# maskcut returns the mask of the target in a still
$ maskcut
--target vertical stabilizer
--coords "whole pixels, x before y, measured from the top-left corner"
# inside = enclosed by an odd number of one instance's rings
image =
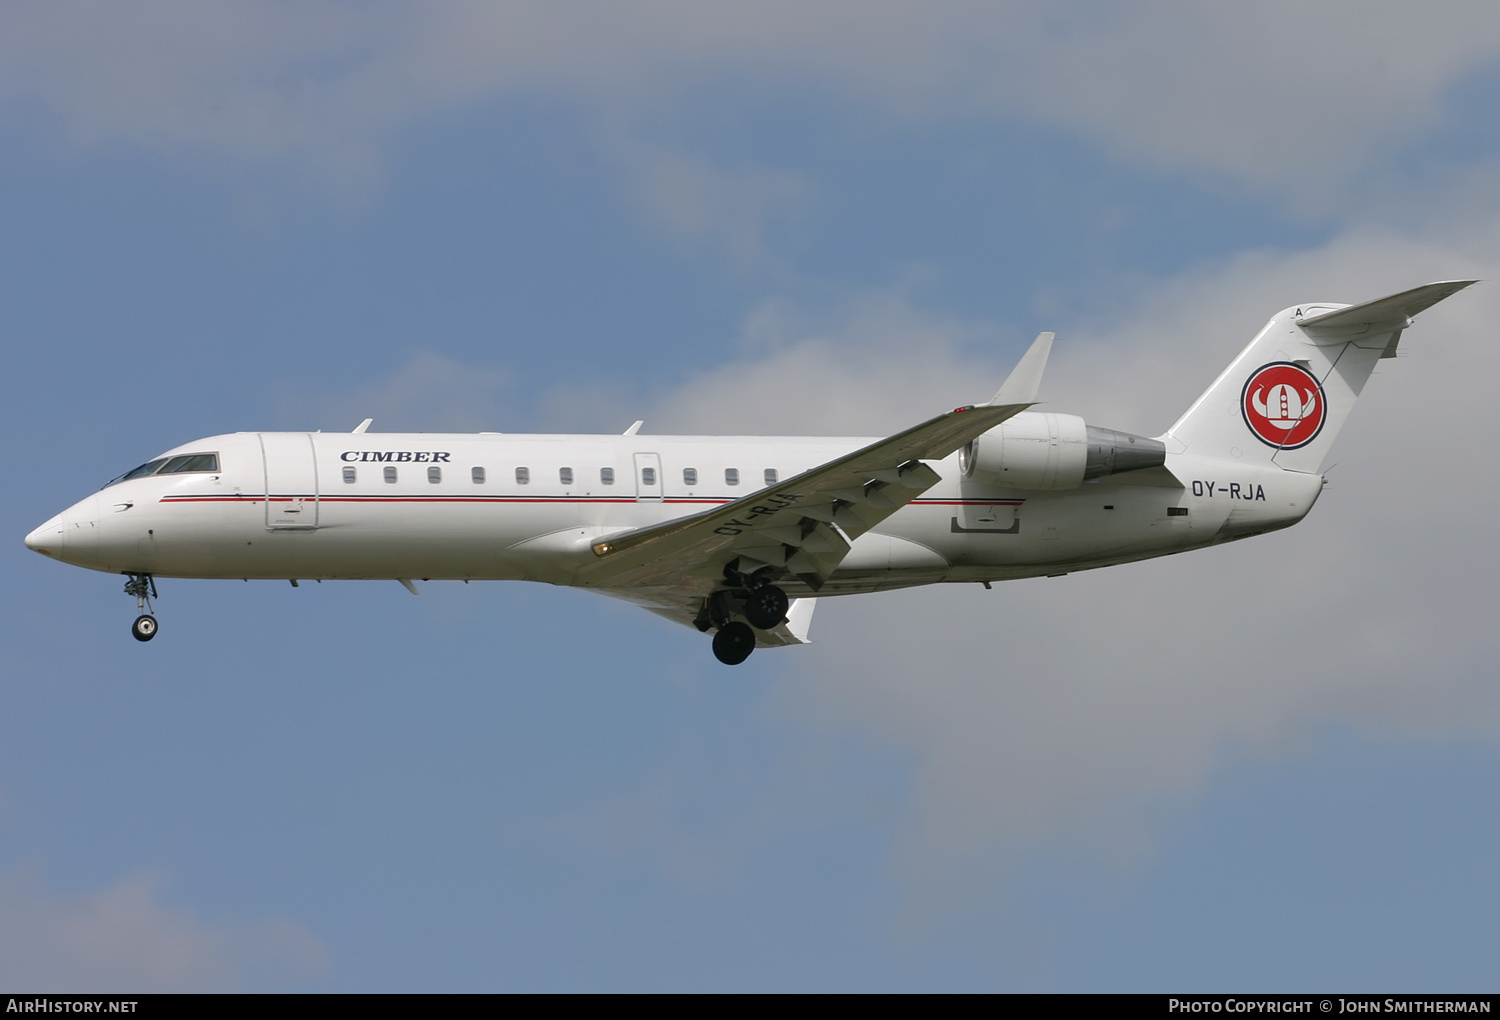
[[[1449,281],[1428,285],[1358,305],[1306,304],[1287,309],[1275,316],[1163,437],[1170,449],[1205,456],[1258,463],[1272,463],[1290,470],[1313,472],[1321,470],[1333,442],[1379,359],[1394,356],[1397,342],[1413,316],[1476,281]]]

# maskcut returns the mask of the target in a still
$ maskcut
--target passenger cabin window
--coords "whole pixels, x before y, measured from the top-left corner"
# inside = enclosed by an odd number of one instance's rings
[[[484,484],[486,480],[486,475],[485,468],[481,466],[476,466],[471,469],[471,479],[474,484]]]
[[[515,480],[518,485],[524,485],[529,484],[530,479],[529,468],[523,466],[515,468]]]
[[[560,483],[565,486],[572,486],[574,479],[572,467],[563,467],[559,469],[559,475]]]
[[[343,481],[347,484],[352,484],[356,482],[357,476],[356,468],[352,466],[344,466],[342,470]]]
[[[773,485],[777,483],[778,479],[778,473],[776,469],[772,468],[768,468],[764,470],[764,481],[765,485]]]
[[[656,486],[656,469],[653,467],[643,467],[641,473],[642,484],[648,486]]]
[[[730,486],[734,486],[739,484],[739,471],[735,468],[726,468],[724,473],[725,483]]]
[[[698,472],[696,468],[683,468],[683,481],[686,486],[696,486],[698,483]]]
[[[608,485],[613,485],[615,481],[615,473],[613,467],[604,467],[600,469],[600,478],[601,484]]]
[[[427,476],[429,483],[434,484],[442,483],[442,469],[438,466],[429,466],[427,470]]]
[[[387,483],[395,483],[397,480],[397,468],[394,466],[387,466],[383,468],[384,481]]]

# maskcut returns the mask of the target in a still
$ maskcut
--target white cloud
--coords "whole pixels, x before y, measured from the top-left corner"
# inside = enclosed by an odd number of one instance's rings
[[[955,404],[988,400],[1008,370],[1006,346],[992,324],[962,320],[921,309],[899,291],[858,293],[832,312],[807,313],[784,299],[766,300],[750,314],[736,344],[739,357],[698,377],[661,399],[650,415],[651,431],[714,434],[882,435],[914,423]],[[974,353],[983,343],[995,348],[991,354]]]
[[[723,167],[697,156],[622,138],[610,147],[622,167],[628,195],[643,217],[688,251],[706,247],[726,254],[736,266],[749,267],[771,262],[771,250],[766,234],[771,225],[795,212],[813,191],[809,182],[797,174],[765,167]]]
[[[758,86],[785,102],[832,98],[899,121],[984,117],[1036,119],[1104,144],[1133,160],[1171,170],[1201,170],[1298,195],[1332,196],[1346,178],[1444,122],[1446,98],[1453,87],[1500,56],[1500,26],[1489,4],[1270,0],[1254,5],[1187,5],[1159,0],[1130,4],[1012,2],[907,4],[844,0],[723,5],[667,0],[608,5],[568,2],[335,4],[146,0],[130,5],[78,2],[6,7],[0,18],[0,100],[38,105],[80,143],[128,141],[263,162],[287,162],[345,186],[367,184],[393,134],[436,113],[506,99],[558,99],[621,124],[671,116],[715,85]],[[660,185],[645,185],[646,204],[663,213],[667,229],[695,231],[719,175],[779,204],[801,185],[780,170],[728,168],[705,178],[699,156],[670,157],[648,177],[687,173],[688,204],[652,198]]]
[[[1467,74],[1500,56],[1500,25],[1483,3],[1447,3],[1421,9],[1402,4],[1272,2],[1249,5],[1183,4],[1167,0],[1123,7],[1084,5],[1082,14],[1054,21],[1034,64],[1025,102],[1037,115],[1106,141],[1133,158],[1164,168],[1207,169],[1226,176],[1297,192],[1311,183],[1319,196],[1378,157],[1443,123],[1446,92]]]
[[[251,984],[301,982],[319,974],[327,965],[327,952],[321,942],[300,925],[282,916],[247,924],[211,924],[200,919],[192,910],[161,903],[158,879],[140,874],[98,891],[63,896],[44,889],[33,874],[15,871],[0,876],[0,982],[9,988],[40,992],[193,992],[246,990]]]
[[[498,431],[503,411],[502,395],[511,378],[503,369],[466,365],[431,351],[415,351],[403,366],[387,377],[374,382],[359,381],[341,392],[321,396],[305,390],[288,390],[277,397],[277,417],[289,427],[336,431],[352,429],[367,417],[374,418],[373,431],[442,431],[457,432]]]

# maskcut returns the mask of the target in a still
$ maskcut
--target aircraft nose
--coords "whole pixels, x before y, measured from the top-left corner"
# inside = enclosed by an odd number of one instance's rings
[[[65,523],[59,515],[31,532],[25,537],[25,544],[30,549],[53,558],[61,558],[65,531]]]
[[[78,562],[78,557],[93,550],[98,540],[98,501],[95,495],[88,497],[52,518],[26,536],[25,541],[28,548],[63,562]]]

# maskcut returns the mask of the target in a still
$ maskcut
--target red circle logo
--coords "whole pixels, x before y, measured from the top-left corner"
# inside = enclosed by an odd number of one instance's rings
[[[1281,449],[1295,449],[1310,443],[1320,432],[1326,418],[1326,400],[1321,383],[1301,365],[1285,362],[1266,364],[1252,374],[1246,383],[1242,395],[1242,412],[1247,426],[1263,443]]]

